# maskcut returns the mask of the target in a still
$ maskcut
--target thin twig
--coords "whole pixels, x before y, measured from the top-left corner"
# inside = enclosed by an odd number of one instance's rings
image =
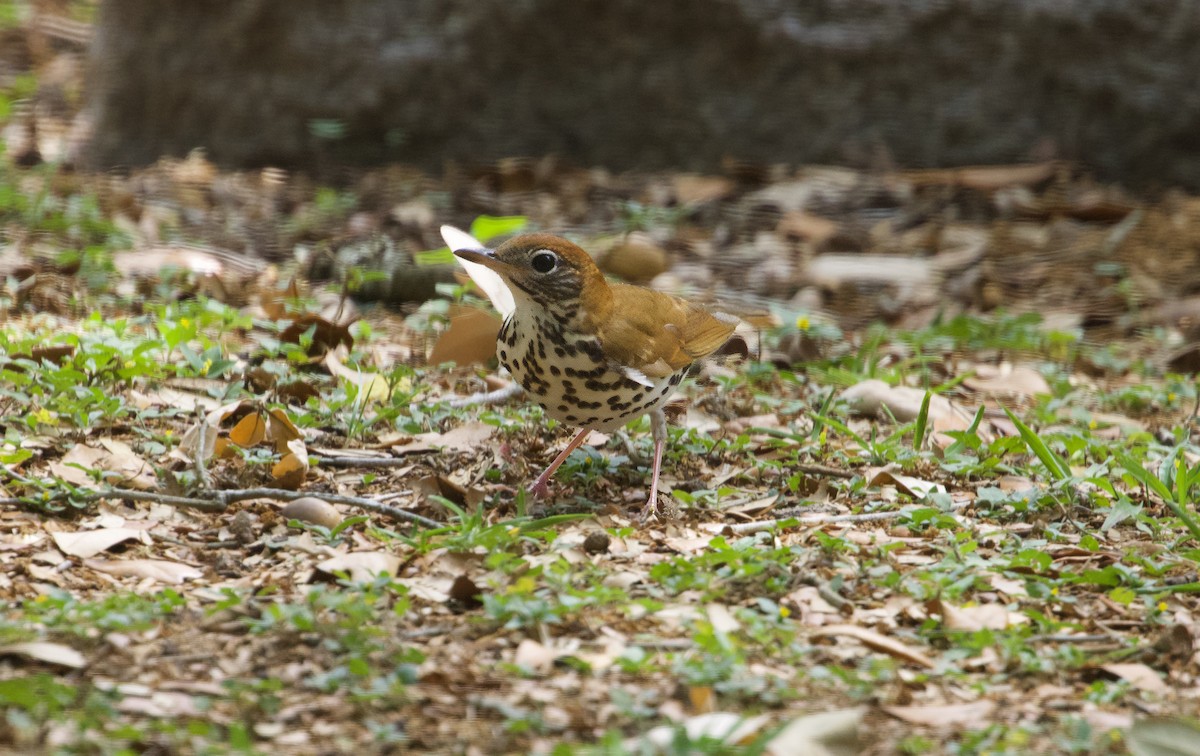
[[[453,408],[460,408],[481,405],[499,404],[519,395],[523,390],[521,386],[515,382],[510,383],[499,389],[490,392],[478,393],[465,397],[460,397],[449,400],[448,405]]]
[[[394,457],[328,456],[310,456],[310,460],[318,466],[335,467],[368,467],[381,468],[400,467],[414,464],[408,457]],[[427,453],[435,453],[435,449],[428,449]],[[409,452],[410,455],[422,452]]]
[[[441,528],[444,524],[408,511],[380,503],[376,500],[368,498],[327,493],[316,493],[267,488],[258,489],[238,489],[214,491],[227,504],[248,499],[267,498],[289,501],[311,496],[315,496],[328,502],[345,504],[359,507],[365,510],[420,524],[426,527]]]
[[[727,527],[732,533],[740,535],[761,532],[779,527],[782,523],[794,520],[797,526],[817,525],[843,523],[857,523],[892,520],[907,514],[902,510],[895,511],[840,515],[807,515],[792,517],[787,516],[766,520],[744,523],[715,526],[723,533]],[[950,509],[956,511],[972,505],[973,501],[954,502]]]
[[[73,500],[88,503],[109,499],[124,499],[132,501],[145,501],[212,512],[221,512],[227,510],[230,504],[248,499],[263,498],[288,501],[315,495],[328,502],[352,505],[368,511],[431,528],[442,527],[443,523],[367,498],[324,493],[314,494],[310,492],[294,491],[282,489],[262,488],[254,489],[211,490],[203,492],[203,497],[185,497],[125,489],[109,489],[75,496]],[[0,499],[0,505],[25,506],[36,502],[36,496],[28,499],[11,498]],[[66,501],[66,495],[56,495],[45,500],[44,503]]]
[[[1120,639],[1111,635],[1101,634],[1087,635],[1051,634],[1049,635],[1039,635],[1031,636],[1027,641],[1032,642],[1063,643],[1088,643],[1111,642],[1119,642]]]
[[[795,471],[811,475],[844,478],[848,479],[854,477],[858,474],[852,471],[823,465],[811,464],[789,464],[786,469],[789,471]]]

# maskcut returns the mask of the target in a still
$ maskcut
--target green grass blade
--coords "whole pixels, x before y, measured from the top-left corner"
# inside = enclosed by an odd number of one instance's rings
[[[913,442],[913,450],[919,453],[923,446],[928,423],[928,416],[930,403],[932,395],[930,391],[926,391],[924,395],[918,415],[915,422]]]
[[[1055,481],[1061,481],[1070,477],[1070,469],[1066,462],[1053,452],[1037,434],[1008,409],[1004,408],[1005,413],[1017,429],[1019,434],[1026,445],[1038,458],[1046,468]]]
[[[1172,492],[1160,479],[1127,454],[1119,451],[1114,451],[1114,456],[1123,468],[1148,489],[1161,498],[1171,511],[1182,520],[1194,539],[1200,542],[1200,524],[1185,507],[1187,501],[1177,501]]]

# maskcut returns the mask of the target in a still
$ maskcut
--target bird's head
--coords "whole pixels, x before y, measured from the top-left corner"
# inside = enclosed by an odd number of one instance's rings
[[[577,245],[560,237],[541,233],[521,235],[505,242],[493,250],[458,249],[453,254],[464,260],[481,265],[493,271],[503,279],[518,301],[523,300],[545,307],[563,306],[580,301],[585,307],[601,307],[604,300],[612,301],[603,275],[589,255]]]

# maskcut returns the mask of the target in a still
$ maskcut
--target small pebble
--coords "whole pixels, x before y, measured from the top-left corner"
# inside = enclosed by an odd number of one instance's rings
[[[590,554],[597,554],[607,552],[610,544],[610,539],[609,535],[599,532],[593,532],[587,536],[583,544],[584,551]]]

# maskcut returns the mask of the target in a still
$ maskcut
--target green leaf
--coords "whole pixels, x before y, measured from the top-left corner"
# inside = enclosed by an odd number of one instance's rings
[[[358,515],[350,517],[344,519],[330,531],[330,537],[335,538],[347,528],[369,521],[369,517],[364,515]]]
[[[1158,477],[1152,474],[1139,463],[1127,454],[1114,449],[1113,455],[1122,467],[1139,482],[1159,496],[1173,513],[1182,520],[1194,538],[1200,541],[1200,526],[1192,515],[1185,509],[1186,503],[1176,501],[1172,492]]]
[[[480,241],[486,243],[499,236],[517,232],[525,228],[528,223],[528,218],[521,216],[496,216],[480,215],[473,221],[469,230],[470,234]]]
[[[1019,419],[1015,414],[1004,407],[1004,411],[1017,429],[1023,441],[1047,469],[1054,481],[1061,481],[1070,477],[1070,470],[1067,463],[1050,450],[1039,436]]]
[[[414,255],[414,261],[417,266],[428,266],[454,264],[456,259],[451,250],[447,247],[443,247],[437,249],[419,252]]]
[[[929,407],[932,395],[930,391],[926,391],[917,417],[914,430],[913,447],[914,451],[919,452],[923,446],[928,420]]]
[[[1133,590],[1127,587],[1119,586],[1110,591],[1108,595],[1110,599],[1120,605],[1127,606],[1135,600],[1137,595]]]

